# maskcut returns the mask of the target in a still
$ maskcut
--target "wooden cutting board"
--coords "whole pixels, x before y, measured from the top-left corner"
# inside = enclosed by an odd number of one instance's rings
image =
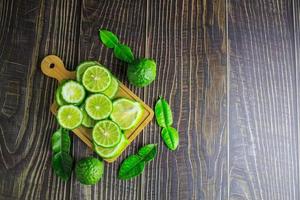
[[[144,109],[144,113],[142,119],[138,125],[131,129],[125,131],[124,133],[129,142],[129,144],[124,148],[120,154],[113,158],[109,159],[105,159],[108,163],[115,161],[133,140],[138,136],[148,123],[152,120],[154,113],[152,109],[147,105],[138,97],[130,90],[124,85],[120,83],[118,94],[117,93],[116,97],[123,97],[134,100],[138,102],[142,105]],[[41,69],[44,74],[48,76],[56,79],[60,82],[66,79],[76,79],[76,71],[68,71],[65,67],[63,61],[58,57],[54,55],[50,55],[45,57],[42,61],[41,65]],[[86,128],[82,126],[73,130],[72,130],[89,148],[93,149],[93,147],[91,139],[91,135],[92,129]],[[50,111],[55,115],[57,112],[58,105],[54,102],[51,106]]]

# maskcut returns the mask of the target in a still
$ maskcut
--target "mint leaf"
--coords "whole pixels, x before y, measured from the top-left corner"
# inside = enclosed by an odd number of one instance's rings
[[[173,120],[171,108],[170,107],[166,100],[161,97],[160,98],[157,102],[155,106],[155,115],[158,125],[165,128],[172,125],[173,124]]]
[[[71,141],[67,130],[61,128],[55,132],[52,136],[51,140],[52,146],[52,150],[54,154],[59,152],[63,152],[68,153],[70,152]]]
[[[99,35],[100,39],[104,45],[108,48],[114,48],[119,44],[119,40],[117,36],[113,33],[107,30],[99,30]]]
[[[139,148],[138,155],[146,162],[150,161],[154,159],[157,153],[157,144],[149,144],[145,146],[140,149]]]
[[[168,128],[163,128],[161,133],[162,139],[163,137],[164,142],[169,149],[172,150],[176,150],[177,147],[179,143],[179,137],[178,132],[175,128],[171,127],[166,127]]]
[[[114,47],[114,55],[119,59],[122,61],[129,63],[132,63],[134,60],[134,56],[130,48],[126,45],[122,44],[118,44],[118,45]]]
[[[145,163],[143,159],[140,156],[136,155],[132,155],[130,156],[122,162],[122,163],[119,170],[118,177],[120,179],[124,179],[122,180],[129,179],[135,177],[139,175],[143,172],[145,167]]]
[[[71,175],[73,163],[73,158],[68,154],[64,152],[58,152],[60,153],[55,154],[52,159],[52,167],[56,175],[63,179],[65,181],[69,179]]]

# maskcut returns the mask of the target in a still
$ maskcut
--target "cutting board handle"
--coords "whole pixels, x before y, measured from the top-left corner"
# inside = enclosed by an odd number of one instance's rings
[[[41,69],[44,74],[48,76],[56,79],[60,82],[65,79],[74,79],[76,75],[75,72],[68,71],[65,67],[63,62],[58,56],[54,55],[48,55],[42,60],[41,65]]]

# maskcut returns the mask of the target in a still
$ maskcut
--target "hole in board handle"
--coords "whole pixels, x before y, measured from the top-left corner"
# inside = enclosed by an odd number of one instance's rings
[[[56,66],[55,65],[54,63],[51,63],[49,67],[52,69]]]

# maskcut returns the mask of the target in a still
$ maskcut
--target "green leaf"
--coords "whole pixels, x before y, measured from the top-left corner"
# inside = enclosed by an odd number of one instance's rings
[[[114,48],[119,44],[119,40],[117,36],[113,33],[109,31],[105,30],[99,30],[99,35],[100,39],[105,46],[109,48]]]
[[[52,146],[52,150],[54,154],[60,152],[62,152],[69,153],[70,151],[71,142],[70,137],[67,130],[60,128],[53,134],[51,140]]]
[[[164,142],[169,149],[171,150],[175,150],[177,147],[179,143],[179,137],[178,132],[175,128],[171,127],[166,127],[168,128],[163,128],[161,133],[162,139],[163,137]]]
[[[155,114],[157,122],[160,125],[158,126],[164,127],[164,128],[172,125],[173,124],[173,120],[171,108],[170,107],[166,100],[161,97],[160,98],[157,102],[155,106]]]
[[[130,48],[126,45],[122,44],[118,44],[118,45],[114,47],[114,55],[119,59],[123,61],[128,63],[132,63],[134,60],[134,56]]]
[[[157,152],[157,144],[149,144],[147,145],[146,145],[140,149],[139,148],[138,155],[146,162],[153,160],[156,156]]]
[[[123,180],[132,178],[137,176],[141,174],[144,170],[145,166],[145,162],[140,156],[136,155],[132,155],[130,156],[122,162],[122,163],[119,170],[118,177],[119,179],[123,179]]]
[[[59,152],[54,155],[52,159],[52,167],[56,175],[63,179],[65,181],[69,179],[71,175],[73,163],[73,158],[68,154],[64,152]]]

